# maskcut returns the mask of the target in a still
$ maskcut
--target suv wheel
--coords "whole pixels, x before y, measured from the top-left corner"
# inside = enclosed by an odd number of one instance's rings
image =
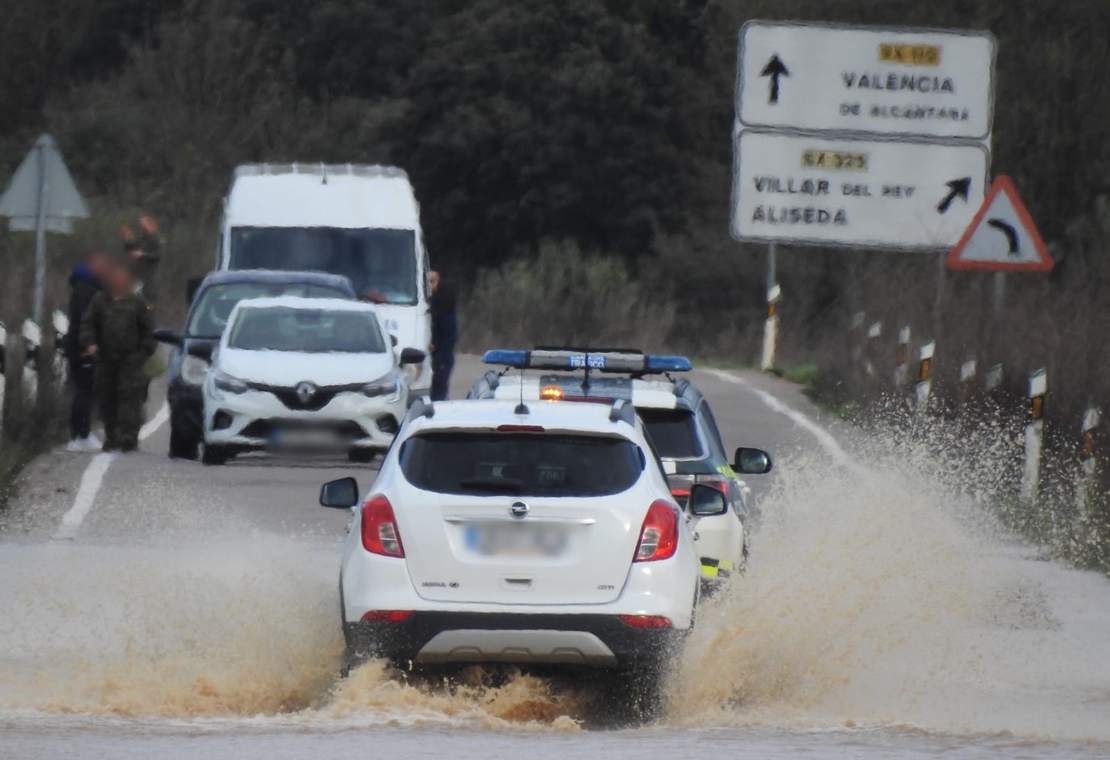
[[[171,415],[169,454],[170,459],[182,459],[194,461],[198,458],[198,452],[200,441],[198,437],[189,433],[180,422],[176,422]]]
[[[232,456],[231,452],[227,447],[219,446],[212,446],[205,444],[202,448],[201,460],[203,464],[208,465],[218,466],[226,464]]]

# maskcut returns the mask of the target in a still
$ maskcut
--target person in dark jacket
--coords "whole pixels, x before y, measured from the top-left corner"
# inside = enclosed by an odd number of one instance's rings
[[[455,362],[455,352],[458,336],[457,303],[457,292],[453,282],[442,279],[437,271],[429,271],[429,283],[431,291],[430,306],[432,326],[432,376],[431,397],[433,401],[447,400],[449,393],[450,378]]]
[[[93,298],[102,288],[101,283],[111,263],[105,253],[97,251],[90,254],[86,260],[74,268],[69,280],[70,294],[68,309],[68,330],[63,339],[63,350],[67,360],[73,396],[70,419],[70,440],[66,450],[80,452],[100,450],[101,444],[91,430],[91,417],[94,388],[94,373],[92,359],[83,355],[79,338],[82,319]]]
[[[80,343],[85,355],[95,358],[95,386],[100,410],[105,429],[104,451],[133,451],[137,448],[147,384],[144,366],[156,348],[150,306],[142,296],[134,291],[134,277],[127,267],[113,266],[108,274],[105,290],[94,296],[83,318],[80,333]]]
[[[150,215],[143,215],[139,221],[139,231],[137,235],[130,224],[124,224],[121,230],[125,252],[130,256],[133,274],[145,299],[152,304],[156,302],[156,274],[166,240],[159,232],[156,219]]]

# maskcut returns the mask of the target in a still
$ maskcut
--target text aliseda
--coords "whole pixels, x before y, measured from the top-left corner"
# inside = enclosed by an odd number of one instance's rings
[[[860,198],[879,197],[894,199],[911,199],[917,190],[914,186],[885,184],[873,189],[869,184],[852,181],[833,182],[825,179],[800,179],[771,176],[757,176],[752,179],[758,193],[815,198],[840,196]],[[917,93],[923,95],[956,96],[956,86],[953,78],[927,75],[843,72],[842,79],[845,89],[852,91],[879,91]],[[760,204],[753,212],[752,222],[771,225],[823,225],[846,226],[850,220],[844,208],[834,209],[810,206]],[[879,118],[936,119],[965,122],[971,118],[967,107],[914,104],[892,105],[871,104],[867,107],[857,101],[841,105],[841,115],[859,115],[866,113]],[[850,170],[867,171],[867,155],[808,150],[803,152],[802,165],[806,169]]]

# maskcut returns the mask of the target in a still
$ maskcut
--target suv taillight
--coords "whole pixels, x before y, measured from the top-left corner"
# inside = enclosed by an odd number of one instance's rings
[[[361,513],[361,535],[362,543],[366,551],[376,554],[393,557],[404,557],[404,551],[391,504],[384,495],[374,495],[363,505]]]
[[[674,555],[678,544],[679,522],[679,514],[674,505],[664,500],[657,500],[651,505],[645,518],[636,552],[634,556],[634,562],[643,562],[667,559]]]

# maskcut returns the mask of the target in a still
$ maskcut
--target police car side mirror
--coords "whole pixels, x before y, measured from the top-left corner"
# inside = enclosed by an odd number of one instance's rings
[[[159,342],[175,346],[181,346],[183,342],[183,338],[181,334],[169,328],[158,328],[153,331],[152,335],[155,340]]]
[[[357,506],[359,498],[359,488],[356,479],[351,477],[326,482],[321,488],[320,497],[320,505],[327,508],[344,509],[350,509]]]
[[[765,451],[758,449],[741,447],[735,450],[733,469],[738,473],[752,475],[765,474],[771,471],[773,467],[771,456]]]
[[[426,357],[425,352],[414,348],[403,348],[400,354],[399,361],[399,365],[413,365],[423,363]]]
[[[727,500],[725,494],[716,487],[705,484],[695,484],[691,489],[688,501],[688,509],[691,515],[698,517],[708,517],[724,514],[727,510]]]

